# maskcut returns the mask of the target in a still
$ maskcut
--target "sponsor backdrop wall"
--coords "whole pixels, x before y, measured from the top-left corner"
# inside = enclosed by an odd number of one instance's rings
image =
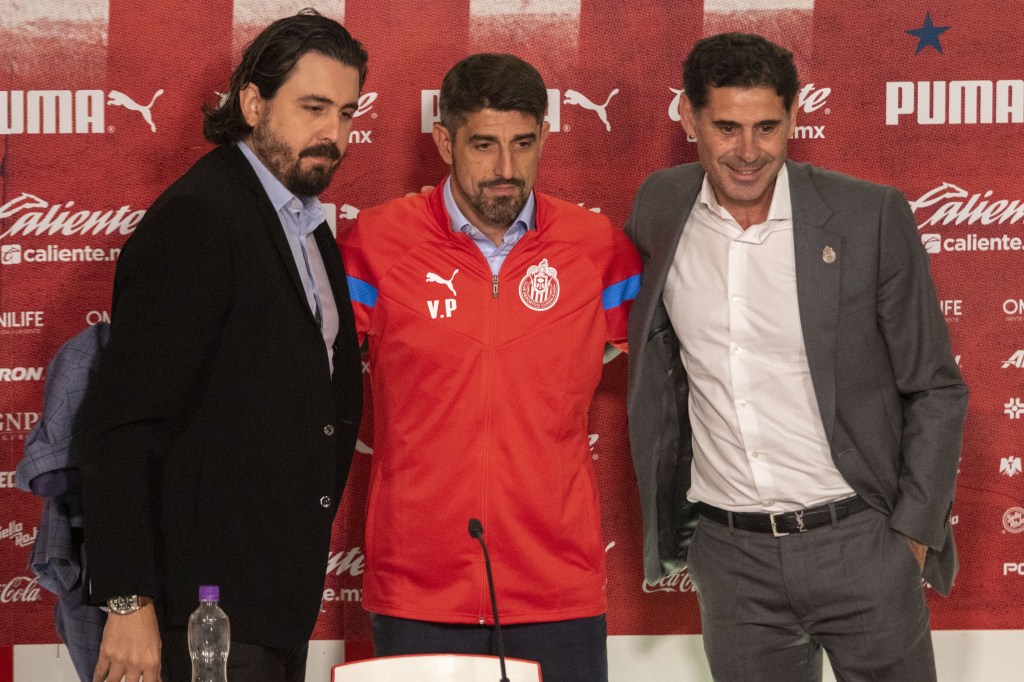
[[[367,207],[445,177],[428,132],[437,117],[436,90],[445,71],[464,55],[483,50],[515,52],[535,64],[547,80],[551,130],[538,183],[544,190],[625,222],[634,190],[650,171],[696,158],[678,123],[681,60],[696,39],[725,29],[760,32],[795,51],[802,80],[791,157],[896,186],[910,199],[926,247],[957,357],[972,394],[954,518],[963,567],[951,598],[928,594],[934,629],[970,634],[1024,627],[1024,242],[1024,162],[1019,148],[1024,119],[1024,46],[1018,38],[1024,7],[1006,2],[791,0],[657,0],[638,4],[603,0],[321,0],[319,10],[342,21],[370,50],[370,73],[350,139],[348,157],[324,200],[339,231]],[[38,586],[26,564],[37,533],[41,501],[14,488],[14,471],[27,435],[40,416],[46,364],[60,346],[83,327],[108,319],[112,276],[119,249],[155,197],[209,147],[201,138],[199,103],[217,99],[243,46],[264,25],[307,4],[283,0],[36,0],[0,0],[0,681],[11,678],[20,651],[58,642],[52,623],[54,597]],[[609,630],[613,636],[656,636],[643,642],[685,641],[661,636],[699,634],[698,604],[685,572],[651,585],[641,573],[640,517],[624,426],[625,358],[608,363],[591,415],[591,446],[602,490],[602,524],[608,550]],[[348,658],[370,655],[369,625],[361,606],[362,530],[372,426],[366,422],[326,567],[323,611],[313,637],[329,642],[345,639]],[[641,664],[649,649],[613,647],[613,672]],[[692,658],[680,643],[668,657]],[[515,580],[496,567],[496,580]],[[953,673],[945,679],[982,679]]]

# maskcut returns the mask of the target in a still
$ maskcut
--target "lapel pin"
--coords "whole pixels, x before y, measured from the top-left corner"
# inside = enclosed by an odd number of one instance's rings
[[[837,258],[835,251],[829,246],[825,246],[822,251],[822,258],[825,263],[831,264],[835,262]]]

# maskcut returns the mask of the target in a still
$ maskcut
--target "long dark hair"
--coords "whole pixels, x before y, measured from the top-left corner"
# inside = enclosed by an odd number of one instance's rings
[[[367,52],[340,23],[320,15],[315,9],[305,8],[296,15],[275,21],[260,33],[245,49],[240,63],[232,74],[227,95],[217,105],[205,104],[201,108],[204,116],[203,131],[206,140],[219,145],[230,144],[246,137],[253,129],[246,122],[241,110],[239,94],[249,83],[255,83],[263,99],[271,99],[287,79],[299,59],[308,52],[316,52],[358,69],[361,89],[365,81],[367,69]]]

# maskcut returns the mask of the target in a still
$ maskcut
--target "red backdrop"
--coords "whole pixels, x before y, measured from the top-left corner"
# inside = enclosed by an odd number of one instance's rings
[[[342,21],[370,50],[370,73],[346,162],[326,195],[339,230],[363,208],[443,178],[444,169],[425,130],[435,115],[433,95],[445,71],[463,55],[482,50],[515,52],[538,66],[551,90],[550,136],[538,184],[547,192],[598,209],[622,225],[636,187],[650,171],[696,158],[673,113],[681,82],[680,61],[697,38],[724,30],[758,31],[795,51],[803,84],[791,157],[899,187],[914,206],[971,401],[954,517],[963,566],[951,598],[929,597],[935,629],[1004,629],[1024,626],[1024,480],[1020,463],[1024,453],[1024,190],[1017,179],[1024,167],[1018,144],[1024,116],[1023,46],[1017,35],[1024,9],[999,0],[965,3],[816,0],[657,0],[637,5],[607,0],[448,0],[440,4],[402,0],[330,0],[317,9]],[[18,2],[5,2],[0,19],[0,224],[0,645],[55,642],[51,596],[33,584],[27,564],[42,504],[14,487],[13,471],[41,407],[45,365],[61,344],[86,325],[107,319],[115,254],[150,202],[208,148],[201,136],[198,103],[216,98],[245,42],[272,19],[295,12],[300,5],[279,0],[99,0]],[[602,524],[608,547],[610,634],[698,633],[698,606],[685,572],[655,585],[645,584],[641,571],[640,516],[624,426],[625,359],[609,363],[591,413],[591,440],[602,493]],[[363,524],[372,424],[367,422],[336,528],[316,639],[346,639],[358,653],[369,639],[368,622],[360,606]]]

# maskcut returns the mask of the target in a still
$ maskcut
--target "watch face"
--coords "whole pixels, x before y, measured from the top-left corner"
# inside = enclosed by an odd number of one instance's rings
[[[136,611],[140,608],[138,597],[134,595],[130,596],[125,596],[115,597],[108,600],[107,605],[111,612],[121,615],[127,615]]]

